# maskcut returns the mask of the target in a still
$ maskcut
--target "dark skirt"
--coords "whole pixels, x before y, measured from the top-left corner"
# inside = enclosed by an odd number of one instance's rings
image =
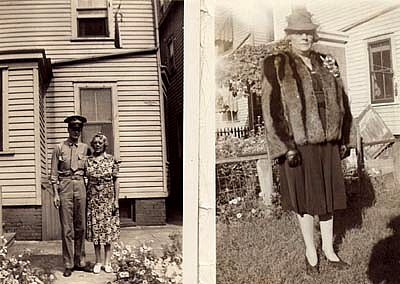
[[[333,214],[334,210],[342,209],[346,209],[346,195],[339,151],[339,145],[332,143],[324,143],[320,144],[311,144],[298,147],[302,160],[302,164],[294,168],[290,168],[286,160],[280,166],[280,176],[282,203],[282,207],[287,210],[290,210],[302,215],[304,214],[317,215]]]

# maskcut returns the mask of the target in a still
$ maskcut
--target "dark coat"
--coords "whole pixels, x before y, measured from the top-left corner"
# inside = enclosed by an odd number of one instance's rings
[[[311,60],[314,70],[321,75],[322,82],[325,98],[326,125],[324,130],[319,114],[317,99],[314,94],[311,75],[301,58],[289,52],[279,52],[266,58],[263,63],[262,100],[262,106],[271,158],[277,158],[283,155],[290,149],[295,149],[297,145],[313,144],[325,142],[336,142],[347,145],[349,143],[352,120],[348,98],[344,91],[342,81],[323,64],[325,55],[315,52],[311,52]]]

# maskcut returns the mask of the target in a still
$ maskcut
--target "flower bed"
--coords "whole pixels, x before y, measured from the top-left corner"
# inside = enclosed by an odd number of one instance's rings
[[[4,237],[0,235],[0,284],[38,284],[45,283],[47,284],[54,283],[56,277],[51,273],[42,270],[38,268],[33,268],[29,259],[30,254],[29,251],[24,252],[16,256],[9,256],[7,248],[5,245],[6,241]]]
[[[217,222],[232,223],[263,217],[267,215],[278,216],[281,214],[280,200],[278,192],[279,180],[279,176],[276,164],[273,164],[274,190],[272,198],[272,204],[266,205],[260,195],[261,190],[258,178],[257,167],[257,160],[252,158],[254,155],[267,153],[266,142],[264,133],[262,128],[259,135],[252,135],[248,138],[239,138],[230,136],[218,138],[216,144],[216,155],[217,159],[216,174],[217,179],[216,182]],[[249,157],[247,161],[245,157]]]
[[[170,236],[172,243],[168,245],[163,246],[163,254],[158,258],[151,247],[151,242],[142,245],[138,247],[133,247],[120,243],[115,246],[113,250],[112,262],[112,266],[117,275],[117,279],[113,282],[123,284],[127,283],[148,284],[159,284],[164,283],[168,284],[177,283],[175,284],[182,283],[182,243],[179,235],[175,234]]]

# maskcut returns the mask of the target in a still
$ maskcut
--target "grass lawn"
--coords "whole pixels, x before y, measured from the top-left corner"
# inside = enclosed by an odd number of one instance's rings
[[[284,213],[281,218],[262,218],[249,222],[242,222],[230,225],[217,223],[217,284],[244,283],[248,284],[303,283],[369,283],[394,284],[400,282],[400,188],[396,188],[392,176],[387,176],[364,180],[361,187],[353,186],[348,188],[348,209],[342,211],[335,215],[334,223],[336,236],[335,241],[338,254],[343,260],[351,264],[350,270],[337,271],[329,267],[325,260],[321,256],[320,274],[314,278],[307,276],[304,271],[305,266],[304,247],[299,227],[295,216],[290,213]],[[316,242],[320,245],[320,235],[316,226]]]

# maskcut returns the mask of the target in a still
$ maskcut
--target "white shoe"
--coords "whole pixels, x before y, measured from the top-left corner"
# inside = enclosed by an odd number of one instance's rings
[[[107,273],[112,273],[113,271],[112,267],[110,266],[112,265],[105,265],[104,267],[104,271]]]
[[[95,274],[99,274],[101,270],[102,264],[100,263],[96,263],[94,266],[93,271]]]

